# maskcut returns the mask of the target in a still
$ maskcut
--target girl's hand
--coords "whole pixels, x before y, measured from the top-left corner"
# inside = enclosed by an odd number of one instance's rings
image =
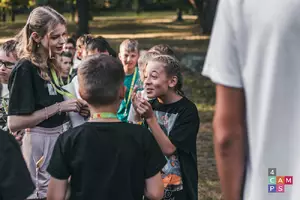
[[[83,106],[81,101],[78,99],[69,99],[71,100],[67,100],[60,103],[60,107],[62,112],[78,112],[80,111],[82,106]]]
[[[154,113],[151,105],[148,101],[142,98],[138,104],[137,102],[137,108],[136,110],[143,118],[148,119],[152,118],[154,117]]]
[[[137,92],[138,87],[136,85],[135,87],[132,94],[132,105],[136,112],[137,110],[137,105],[140,104],[141,97],[141,93],[139,92]]]
[[[86,105],[84,105],[81,109],[79,113],[82,117],[89,117],[90,115],[90,111],[88,106]]]
[[[81,99],[78,99],[78,100],[81,104],[82,106],[79,112],[80,115],[84,117],[89,117],[90,115],[90,111],[88,105],[89,104],[85,101]]]
[[[25,130],[21,130],[13,133],[12,134],[15,138],[17,142],[18,142],[20,146],[22,145],[22,141],[25,133]]]

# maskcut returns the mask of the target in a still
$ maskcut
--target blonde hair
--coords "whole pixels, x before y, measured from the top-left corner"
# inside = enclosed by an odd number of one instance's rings
[[[18,53],[19,58],[25,58],[31,61],[39,68],[41,77],[46,80],[50,80],[48,73],[48,63],[58,72],[60,71],[60,67],[56,63],[51,54],[51,51],[49,51],[49,57],[47,61],[42,60],[42,56],[37,51],[40,43],[35,42],[31,36],[34,31],[42,38],[52,30],[59,24],[66,25],[66,21],[63,16],[53,9],[47,6],[36,7],[29,15],[26,25],[24,27],[16,37],[19,42],[17,47]]]
[[[160,55],[159,53],[155,52],[146,52],[146,53],[141,55],[138,60],[138,65],[140,76],[141,81],[144,82],[144,75],[145,69],[149,60],[154,57]]]
[[[138,48],[139,44],[138,41],[133,39],[127,39],[123,41],[120,45],[120,52],[123,49],[129,52],[139,52],[139,46]]]

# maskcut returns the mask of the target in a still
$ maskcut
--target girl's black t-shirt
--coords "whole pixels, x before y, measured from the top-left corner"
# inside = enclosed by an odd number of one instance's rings
[[[156,99],[150,101],[151,104],[158,123],[166,135],[176,148],[176,151],[173,155],[168,157],[167,163],[162,170],[162,178],[165,185],[165,193],[164,200],[170,199],[191,200],[196,200],[198,197],[198,181],[197,158],[196,142],[199,129],[200,121],[197,108],[195,104],[185,97],[180,100],[170,104],[162,104]]]
[[[58,102],[64,101],[63,96],[56,91],[52,86],[50,81],[43,80],[39,73],[38,67],[30,61],[26,59],[21,59],[16,65],[13,70],[9,79],[8,88],[10,92],[10,98],[8,111],[8,115],[29,115],[36,111],[52,105]],[[38,126],[46,128],[51,128],[56,127],[62,125],[66,117],[65,113],[61,113],[61,115],[57,114],[44,121],[37,125]],[[45,119],[47,114],[45,110]]]

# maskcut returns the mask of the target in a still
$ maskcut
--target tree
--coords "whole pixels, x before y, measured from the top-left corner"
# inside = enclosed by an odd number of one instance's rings
[[[195,9],[197,13],[198,17],[197,21],[199,22],[201,27],[204,34],[210,34],[212,30],[214,19],[218,2],[218,0],[189,0],[189,1]]]
[[[64,4],[65,3],[64,0],[47,0],[46,3],[46,5],[48,5],[57,11],[61,13],[63,12]]]
[[[89,0],[77,0],[76,5],[76,6],[78,13],[78,21],[77,32],[77,36],[83,35],[84,34],[88,34],[89,32]]]

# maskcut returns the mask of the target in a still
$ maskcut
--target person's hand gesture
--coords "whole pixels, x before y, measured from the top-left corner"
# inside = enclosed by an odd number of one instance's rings
[[[137,111],[137,106],[140,102],[141,98],[141,93],[139,92],[137,92],[138,87],[136,86],[135,86],[133,91],[131,101],[132,99],[132,105],[135,111]]]
[[[136,103],[137,105],[136,111],[137,111],[142,117],[146,119],[150,119],[150,118],[154,117],[154,113],[151,105],[148,101],[143,98],[142,98]]]
[[[82,102],[78,99],[69,99],[71,100],[67,100],[60,103],[60,106],[61,112],[80,112],[81,109],[83,105],[82,106]]]
[[[18,142],[20,146],[22,145],[22,141],[25,133],[25,130],[21,130],[13,133],[12,134],[15,138],[17,142]]]
[[[89,117],[90,115],[90,110],[88,106],[87,102],[81,99],[78,99],[82,105],[81,110],[80,108],[79,114],[84,117]]]

